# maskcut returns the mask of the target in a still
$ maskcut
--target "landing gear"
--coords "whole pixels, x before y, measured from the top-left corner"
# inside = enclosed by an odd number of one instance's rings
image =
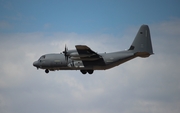
[[[90,74],[94,74],[93,73],[94,70],[88,70],[86,71]]]
[[[88,72],[85,70],[80,70],[82,74],[86,74]]]
[[[88,71],[89,74],[93,74],[94,70],[80,70],[82,74],[86,74]]]
[[[45,73],[49,73],[49,70],[47,69],[45,69]]]

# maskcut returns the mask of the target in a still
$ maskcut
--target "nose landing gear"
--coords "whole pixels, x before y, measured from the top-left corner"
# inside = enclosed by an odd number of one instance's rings
[[[45,73],[49,73],[49,70],[47,69],[45,69]]]

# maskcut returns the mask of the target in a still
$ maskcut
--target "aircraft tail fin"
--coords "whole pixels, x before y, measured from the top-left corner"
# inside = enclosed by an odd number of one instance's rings
[[[129,49],[130,50],[134,52],[136,56],[143,57],[149,57],[152,53],[153,55],[153,52],[151,40],[150,31],[148,25],[142,25],[139,30],[132,44]]]

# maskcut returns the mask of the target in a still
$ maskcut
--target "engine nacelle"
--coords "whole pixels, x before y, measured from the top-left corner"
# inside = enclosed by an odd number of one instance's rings
[[[74,53],[70,53],[69,56],[70,57],[89,57],[93,55],[94,54],[81,54],[80,56],[78,52],[72,52]]]

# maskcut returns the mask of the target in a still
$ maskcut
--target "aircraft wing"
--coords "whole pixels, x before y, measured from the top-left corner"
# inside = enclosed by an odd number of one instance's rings
[[[92,61],[97,60],[103,57],[101,57],[101,56],[89,48],[88,46],[84,45],[77,45],[75,46],[76,48],[78,53],[81,60],[84,61]]]

